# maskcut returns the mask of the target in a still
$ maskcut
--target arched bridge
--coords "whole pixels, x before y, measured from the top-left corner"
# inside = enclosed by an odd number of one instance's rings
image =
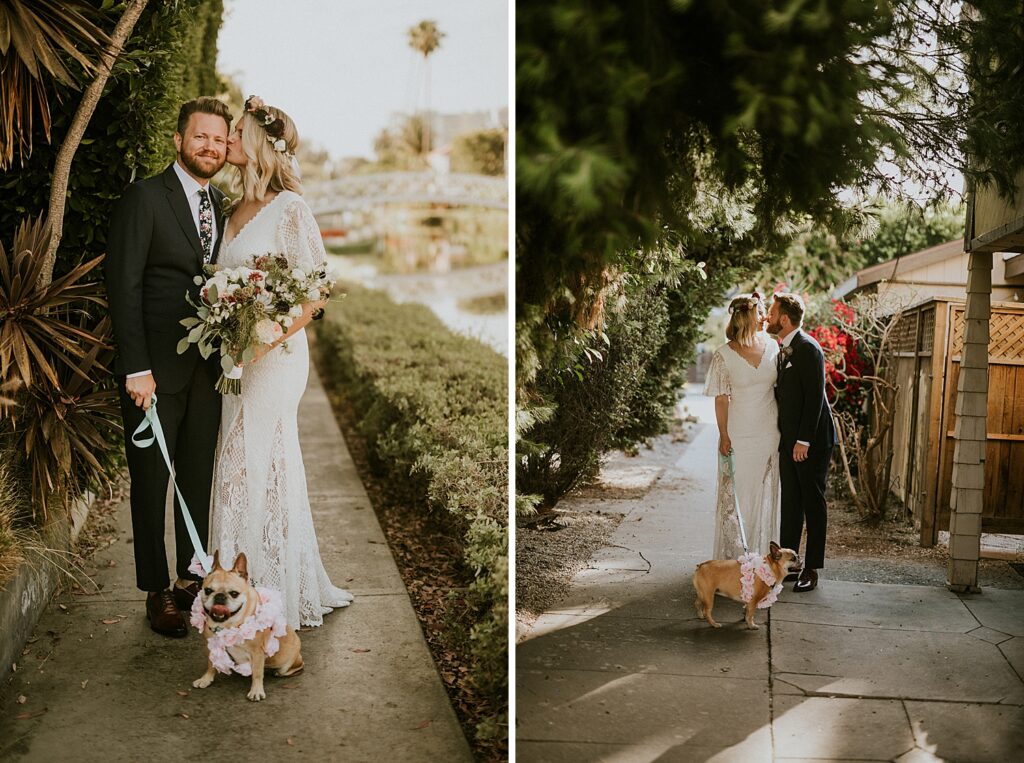
[[[425,172],[396,172],[350,175],[340,178],[307,184],[305,188],[305,198],[315,215],[320,216],[348,210],[390,204],[441,204],[498,209],[508,209],[508,178],[459,173]]]

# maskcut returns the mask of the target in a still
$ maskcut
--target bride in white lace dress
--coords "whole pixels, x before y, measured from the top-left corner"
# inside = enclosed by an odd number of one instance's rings
[[[716,416],[719,432],[719,454],[718,487],[713,559],[735,559],[744,554],[735,513],[734,489],[737,497],[750,553],[765,554],[772,540],[778,541],[780,514],[779,447],[780,436],[777,424],[777,404],[773,393],[777,375],[776,360],[779,350],[778,343],[763,330],[766,312],[762,298],[755,292],[752,296],[735,298],[729,306],[730,318],[726,331],[729,342],[715,350],[707,375],[704,394],[715,397]],[[735,483],[730,477],[727,462],[721,455],[727,455],[731,449],[734,457]]]
[[[308,305],[285,336],[244,368],[241,395],[224,395],[213,487],[210,548],[219,550],[221,559],[233,559],[238,552],[245,552],[253,582],[281,592],[289,626],[321,626],[325,613],[351,603],[353,595],[332,585],[322,564],[312,520],[297,424],[298,405],[306,386],[309,370],[309,352],[304,327],[312,319],[315,305]],[[315,219],[300,194],[301,186],[291,163],[298,137],[294,126],[286,114],[252,97],[228,142],[227,161],[238,168],[244,195],[228,219],[217,262],[227,268],[246,264],[254,256],[270,253],[285,255],[292,267],[307,270],[325,261],[325,252]]]

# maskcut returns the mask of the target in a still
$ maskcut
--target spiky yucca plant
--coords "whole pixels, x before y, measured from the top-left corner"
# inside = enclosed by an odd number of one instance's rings
[[[5,419],[16,447],[31,475],[32,510],[34,517],[45,521],[54,498],[64,504],[81,493],[86,485],[103,481],[108,473],[102,454],[109,450],[108,434],[120,428],[116,391],[108,388],[112,355],[110,319],[105,317],[96,325],[87,308],[107,306],[101,283],[83,283],[82,278],[100,263],[102,257],[83,264],[45,286],[40,286],[38,276],[50,233],[44,219],[24,220],[16,233],[11,255],[0,244],[0,375],[21,387],[7,397],[13,404],[0,405],[0,417]]]
[[[83,358],[75,364],[64,363],[57,367],[58,385],[51,385],[48,380],[30,386],[17,414],[22,451],[30,467],[34,513],[46,518],[50,502],[55,495],[63,504],[81,494],[87,486],[107,480],[108,467],[103,456],[109,449],[109,433],[121,429],[117,391],[101,386],[110,375],[107,369],[113,358],[110,319],[105,317],[95,329],[98,341],[90,347]]]
[[[33,221],[27,217],[17,229],[10,255],[0,241],[0,378],[19,380],[28,387],[44,377],[52,385],[58,385],[58,368],[64,366],[74,370],[92,345],[102,340],[75,318],[90,304],[107,307],[101,283],[81,283],[82,278],[102,261],[102,256],[80,265],[43,288],[38,287],[39,275],[44,264],[42,255],[49,247],[50,229],[42,215]]]

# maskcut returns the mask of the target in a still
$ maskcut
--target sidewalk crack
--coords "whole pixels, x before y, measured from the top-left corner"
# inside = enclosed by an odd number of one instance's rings
[[[1003,657],[1009,667],[1022,683],[1024,683],[1024,678],[1014,664],[1003,650],[1002,646],[1005,644],[1010,643],[1018,637],[1015,637],[996,645],[995,646]]]

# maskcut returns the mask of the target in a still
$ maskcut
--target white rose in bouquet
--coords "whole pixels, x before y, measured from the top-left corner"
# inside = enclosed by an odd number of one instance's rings
[[[283,335],[283,331],[280,325],[275,321],[268,319],[264,319],[256,323],[255,327],[255,331],[258,338],[262,343],[267,345],[271,344]]]
[[[208,278],[197,276],[194,283],[203,286],[197,299],[186,293],[186,299],[197,313],[180,321],[188,333],[178,342],[177,353],[185,353],[194,343],[204,359],[219,352],[223,374],[215,388],[223,394],[241,394],[241,368],[254,360],[259,347],[281,342],[286,334],[303,315],[305,303],[328,299],[335,284],[333,275],[325,265],[318,266],[309,273],[289,266],[284,256],[271,253],[253,257],[251,266],[216,270],[211,265],[203,269]]]

